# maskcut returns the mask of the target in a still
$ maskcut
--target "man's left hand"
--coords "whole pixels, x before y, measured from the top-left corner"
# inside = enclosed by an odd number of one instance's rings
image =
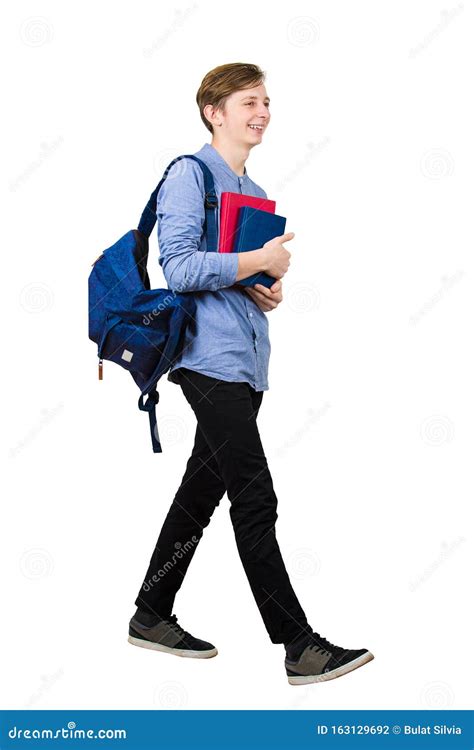
[[[252,287],[245,287],[244,289],[259,307],[263,312],[268,312],[276,308],[283,298],[282,287],[282,279],[277,279],[272,286],[268,288],[261,284],[257,284]]]

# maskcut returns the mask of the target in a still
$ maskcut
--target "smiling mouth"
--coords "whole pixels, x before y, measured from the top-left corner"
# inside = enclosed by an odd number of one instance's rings
[[[263,125],[249,124],[248,127],[253,130],[257,132],[263,132],[264,128],[264,126]]]

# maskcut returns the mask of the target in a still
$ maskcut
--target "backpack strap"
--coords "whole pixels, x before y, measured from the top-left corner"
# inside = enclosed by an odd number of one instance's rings
[[[218,206],[218,202],[213,179],[212,173],[204,162],[194,155],[182,155],[175,158],[167,167],[161,180],[151,195],[149,200],[143,211],[137,230],[149,238],[157,220],[156,207],[158,193],[171,168],[175,163],[184,158],[191,158],[199,164],[203,172],[205,192],[205,221],[204,232],[207,232],[207,250],[213,252],[217,252],[217,234],[215,214],[215,210]]]
[[[159,400],[159,394],[156,389],[154,389],[146,395],[148,396],[146,403],[144,400],[145,396],[143,393],[140,397],[138,404],[140,410],[148,412],[153,451],[155,453],[162,453],[161,444],[158,431],[156,416],[156,405]]]
[[[175,163],[184,158],[191,158],[199,164],[203,172],[205,192],[205,221],[203,229],[203,234],[207,233],[207,250],[211,252],[217,252],[217,231],[215,213],[218,203],[212,173],[204,162],[194,155],[182,155],[175,158],[168,166],[161,180],[151,195],[149,201],[143,210],[137,230],[149,239],[157,220],[156,207],[158,193],[171,168]],[[156,415],[156,405],[159,400],[159,393],[155,388],[147,393],[141,395],[138,404],[140,410],[148,412],[153,453],[162,453],[161,443],[159,437]],[[145,395],[149,397],[144,401]]]

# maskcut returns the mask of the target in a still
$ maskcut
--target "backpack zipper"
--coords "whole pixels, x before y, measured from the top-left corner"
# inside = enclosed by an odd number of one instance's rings
[[[98,349],[99,362],[98,365],[98,379],[103,381],[103,361],[102,352],[105,345],[106,338],[110,332],[117,324],[122,322],[122,318],[119,318],[107,328],[107,322],[109,318],[114,317],[112,313],[108,313],[106,318],[106,322],[100,343]]]

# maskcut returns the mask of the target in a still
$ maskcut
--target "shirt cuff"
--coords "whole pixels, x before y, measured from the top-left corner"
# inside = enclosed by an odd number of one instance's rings
[[[232,286],[236,281],[238,270],[238,253],[230,252],[232,253],[219,253],[221,260],[221,270],[219,280],[219,286],[220,288]]]

